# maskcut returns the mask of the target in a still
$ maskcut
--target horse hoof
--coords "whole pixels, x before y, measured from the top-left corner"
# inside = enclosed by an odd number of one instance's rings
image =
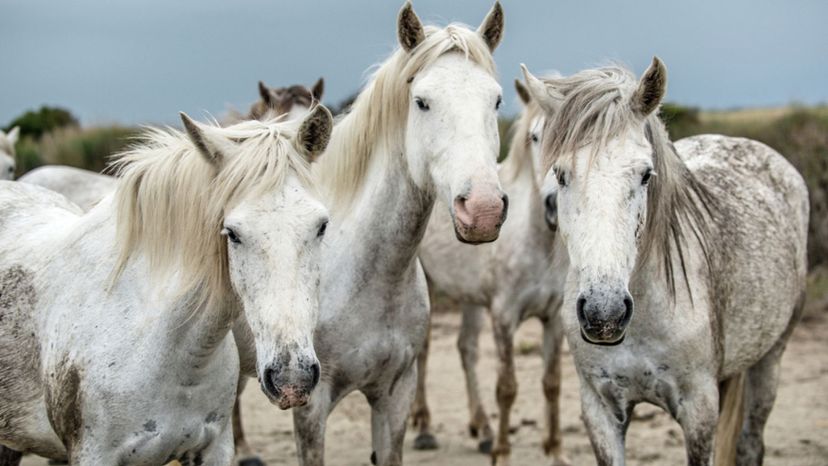
[[[377,464],[377,458],[376,451],[373,451],[370,458],[371,462],[371,464],[376,466]]]
[[[487,439],[480,441],[478,445],[478,450],[480,453],[487,454],[491,454],[493,445],[493,440],[491,439]]]
[[[438,442],[434,436],[430,433],[421,433],[415,438],[414,443],[414,450],[435,450],[439,448]]]
[[[238,461],[238,465],[241,466],[265,466],[265,464],[260,458],[256,457],[249,457]]]
[[[473,438],[477,438],[479,433],[478,428],[474,426],[470,425],[469,426],[469,435]]]

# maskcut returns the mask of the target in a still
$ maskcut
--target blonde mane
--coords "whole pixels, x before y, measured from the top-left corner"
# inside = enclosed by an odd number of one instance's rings
[[[402,150],[409,107],[409,85],[415,75],[447,53],[461,53],[494,76],[495,66],[491,52],[485,41],[476,31],[463,24],[452,24],[444,28],[425,26],[425,39],[410,52],[399,48],[376,71],[365,88],[356,98],[349,113],[335,125],[327,150],[315,168],[320,184],[327,193],[332,208],[348,206],[362,185],[373,155],[379,153],[389,156],[397,156]]]
[[[271,122],[247,121],[225,128],[210,126],[203,129],[228,140],[220,167],[208,162],[186,135],[174,129],[147,129],[140,143],[127,152],[119,155],[113,165],[120,178],[114,201],[117,214],[116,237],[119,253],[113,278],[119,277],[132,257],[143,255],[150,270],[150,276],[157,280],[173,277],[180,286],[180,296],[192,294],[196,306],[212,305],[226,298],[231,289],[228,272],[226,240],[220,233],[226,211],[244,199],[280,189],[289,174],[294,174],[304,183],[309,185],[310,175],[308,163],[297,151],[292,141],[300,122]]]
[[[677,254],[681,277],[689,289],[684,253],[690,234],[698,241],[708,267],[711,268],[711,220],[718,209],[716,200],[685,165],[673,147],[666,129],[655,110],[643,119],[632,108],[630,103],[640,81],[629,71],[617,66],[582,71],[572,76],[556,79],[544,79],[545,83],[563,96],[556,112],[548,118],[545,124],[543,149],[545,170],[549,170],[557,160],[574,158],[579,148],[592,144],[590,164],[610,140],[629,128],[643,127],[646,138],[653,148],[652,158],[656,175],[648,185],[647,218],[642,233],[639,266],[651,259],[662,262],[665,277],[674,296],[676,288],[676,273],[673,269],[673,255]]]
[[[526,105],[518,118],[511,127],[510,132],[511,136],[509,150],[508,154],[501,164],[501,176],[504,182],[511,182],[516,180],[523,172],[527,170],[531,173],[532,179],[539,183],[540,181],[536,174],[531,158],[531,137],[532,123],[541,113],[541,108],[533,101]]]

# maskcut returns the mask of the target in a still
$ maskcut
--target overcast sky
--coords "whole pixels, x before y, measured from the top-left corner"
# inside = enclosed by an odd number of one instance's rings
[[[403,1],[381,0],[133,0],[0,0],[0,127],[25,110],[45,104],[67,107],[87,124],[110,123],[176,122],[180,109],[202,117],[206,111],[220,117],[230,106],[245,110],[257,96],[256,83],[260,79],[272,85],[313,82],[319,76],[326,77],[325,103],[337,103],[365,83],[366,69],[389,54],[396,44],[395,16]],[[506,22],[505,38],[495,55],[506,98],[505,114],[518,110],[512,83],[523,61],[535,72],[555,69],[567,74],[611,60],[623,62],[640,74],[656,53],[669,68],[668,100],[708,108],[779,105],[794,102],[811,104],[828,102],[828,0],[634,0],[503,0]],[[414,0],[414,8],[425,22],[458,21],[477,26],[491,5],[489,0]]]

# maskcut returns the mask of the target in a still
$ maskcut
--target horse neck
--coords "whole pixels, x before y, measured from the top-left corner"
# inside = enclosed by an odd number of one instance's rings
[[[195,360],[205,361],[212,358],[225,340],[241,312],[241,307],[235,295],[231,293],[221,301],[198,307],[187,303],[190,296],[186,296],[170,308],[171,322],[181,322],[179,327],[173,330],[176,334],[173,339],[175,345],[179,346],[185,353]]]
[[[364,185],[352,206],[353,232],[352,245],[361,244],[365,250],[363,254],[355,256],[357,261],[363,261],[362,267],[374,269],[378,275],[393,280],[406,272],[414,262],[433,207],[435,196],[433,189],[422,189],[415,184],[410,174],[402,147],[398,147],[399,152],[392,154],[374,154],[364,180]]]

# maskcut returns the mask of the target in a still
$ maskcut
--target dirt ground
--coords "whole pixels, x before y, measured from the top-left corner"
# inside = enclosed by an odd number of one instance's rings
[[[828,466],[828,314],[821,313],[800,324],[785,354],[778,398],[765,433],[766,445],[765,465]],[[437,451],[421,452],[412,449],[413,434],[410,430],[406,440],[405,463],[411,465],[487,466],[488,458],[476,452],[476,441],[467,436],[467,414],[465,388],[455,341],[460,321],[458,313],[435,314],[431,357],[429,361],[428,386],[435,433],[441,446]],[[519,391],[512,418],[513,465],[548,465],[541,449],[543,396],[540,388],[541,370],[540,354],[532,350],[540,340],[541,328],[536,321],[525,323],[518,333],[516,343],[526,350],[516,361]],[[630,465],[684,465],[684,451],[681,429],[664,413],[650,405],[642,405],[635,410],[641,420],[634,421],[627,436],[627,458]],[[273,408],[253,383],[243,396],[244,420],[251,444],[262,453],[268,465],[296,465],[290,413]],[[370,465],[370,440],[369,409],[363,397],[355,392],[342,401],[329,420],[326,442],[326,463],[330,466],[343,465]],[[566,453],[574,465],[595,465],[584,428],[579,416],[578,382],[571,357],[567,352],[563,363],[562,418],[563,440]],[[484,391],[483,398],[494,425],[494,403],[495,355],[490,329],[486,328],[482,343],[479,373]],[[22,464],[26,466],[41,466],[46,462],[28,457]]]

